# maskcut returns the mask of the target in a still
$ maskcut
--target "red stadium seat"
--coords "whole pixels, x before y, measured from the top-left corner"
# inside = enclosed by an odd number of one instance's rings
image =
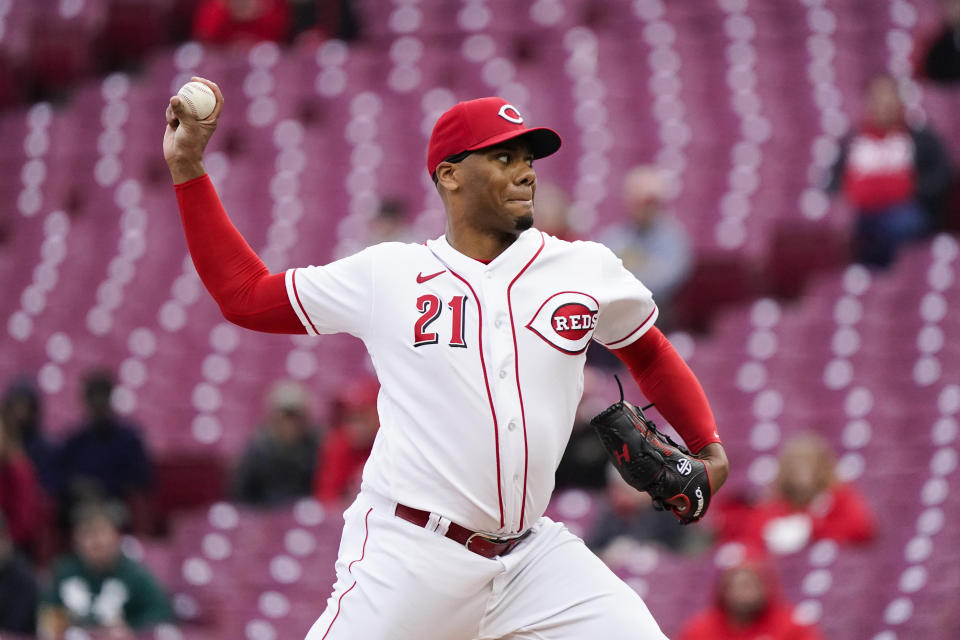
[[[800,295],[808,280],[818,272],[838,269],[850,260],[847,235],[822,223],[805,222],[800,220],[781,220],[775,224],[764,271],[765,284],[769,294],[778,297],[792,299]]]
[[[709,330],[714,316],[723,307],[749,300],[757,296],[761,292],[759,275],[751,265],[741,255],[728,253],[717,253],[699,258],[693,273],[688,281],[678,293],[672,304],[676,326],[696,332],[703,333]]]

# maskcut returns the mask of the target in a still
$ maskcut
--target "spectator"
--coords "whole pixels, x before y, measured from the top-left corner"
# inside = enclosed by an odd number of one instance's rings
[[[623,196],[627,220],[607,230],[601,240],[621,258],[625,267],[652,291],[660,311],[658,325],[669,324],[669,312],[671,300],[690,275],[693,264],[693,252],[687,233],[665,205],[667,193],[667,178],[661,170],[653,166],[641,165],[630,170],[624,179]]]
[[[917,71],[919,76],[938,83],[948,84],[960,81],[960,0],[941,0],[943,23],[926,45],[920,48],[920,54],[917,61]]]
[[[578,239],[575,231],[571,228],[570,223],[572,208],[569,198],[563,188],[551,183],[544,182],[537,185],[534,214],[536,227],[543,232],[564,240],[571,241]]]
[[[78,507],[74,514],[72,525],[74,553],[57,562],[53,571],[52,587],[41,606],[39,620],[41,635],[45,638],[60,638],[68,627],[75,626],[106,630],[111,638],[133,639],[136,632],[171,619],[171,610],[165,594],[148,570],[122,553],[120,529],[123,509],[119,504],[87,503]]]
[[[41,426],[41,402],[39,394],[33,384],[26,380],[19,380],[10,385],[5,391],[0,412],[0,419],[11,428],[32,462],[39,481],[46,491],[52,495],[56,493],[58,485],[55,448],[44,436]]]
[[[152,481],[152,467],[137,429],[133,424],[117,416],[112,409],[111,400],[114,383],[111,375],[104,371],[95,371],[88,374],[84,381],[85,421],[77,427],[62,445],[58,458],[62,481],[60,489],[61,524],[66,524],[66,517],[78,503],[91,499],[113,498],[125,502],[132,512],[134,529],[141,531],[150,530],[147,493]]]
[[[7,631],[31,635],[35,634],[38,597],[37,583],[32,569],[23,558],[16,553],[10,533],[4,518],[0,514],[0,604],[0,631]]]
[[[292,381],[280,381],[273,386],[269,395],[266,419],[250,442],[236,473],[234,494],[239,501],[258,506],[274,506],[311,493],[315,466],[320,441],[318,433],[311,419],[310,403],[307,392],[302,385]]]
[[[806,432],[795,436],[784,445],[779,456],[779,470],[769,494],[751,507],[733,512],[723,510],[721,529],[725,539],[740,539],[752,545],[765,546],[772,553],[790,553],[801,549],[811,541],[830,539],[840,543],[866,543],[876,535],[874,517],[865,499],[855,487],[838,481],[834,473],[835,459],[832,449],[824,439],[814,433]]]
[[[0,515],[4,516],[6,533],[19,550],[32,550],[32,545],[37,539],[46,515],[47,505],[30,460],[24,452],[15,432],[7,422],[0,422]]]
[[[627,484],[612,465],[608,465],[607,484],[603,502],[595,525],[587,540],[588,546],[610,566],[621,566],[636,554],[638,547],[650,544],[678,553],[690,553],[704,549],[709,543],[703,528],[685,527],[669,512],[657,512],[648,493],[639,491]]]
[[[370,223],[369,228],[370,232],[369,239],[369,245],[378,244],[382,242],[411,242],[415,240],[407,220],[407,209],[403,201],[393,198],[385,198],[380,204],[376,215]]]
[[[862,124],[842,142],[840,153],[832,169],[828,189],[842,192],[855,211],[856,219],[853,242],[855,259],[870,266],[885,267],[892,262],[898,248],[921,237],[929,230],[940,225],[951,181],[951,165],[944,146],[937,135],[929,128],[912,126],[907,121],[895,79],[884,74],[873,78],[869,84],[867,95],[867,113]]]
[[[713,605],[693,618],[680,633],[679,640],[820,640],[821,634],[815,626],[801,625],[793,620],[793,607],[783,599],[771,563],[755,553],[753,557],[747,557],[720,572],[716,581]]]
[[[195,40],[215,44],[226,44],[235,42],[284,41],[290,28],[290,9],[289,0],[204,0],[198,5],[194,15],[192,35]]]
[[[353,0],[327,0],[322,2],[318,0],[289,0],[291,8],[293,34],[298,41],[321,41],[331,38],[347,41],[354,41],[360,34],[359,18]]]
[[[319,454],[319,469],[316,475],[315,494],[320,501],[327,503],[339,503],[345,500],[352,500],[359,489],[362,470],[371,450],[379,425],[377,409],[378,383],[373,379],[355,381],[343,389],[337,399],[335,413],[338,417]]]

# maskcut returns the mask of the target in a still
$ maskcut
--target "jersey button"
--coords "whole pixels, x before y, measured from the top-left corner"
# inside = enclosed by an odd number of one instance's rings
[[[506,378],[508,374],[507,370],[505,369],[501,369],[499,373],[499,377],[502,379]]]
[[[511,420],[508,424],[508,428],[511,432],[515,430],[517,425],[516,420]]]

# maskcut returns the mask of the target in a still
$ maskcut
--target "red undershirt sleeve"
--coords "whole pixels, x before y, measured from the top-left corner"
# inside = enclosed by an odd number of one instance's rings
[[[230,220],[209,177],[206,175],[174,186],[188,247],[199,276],[226,319],[244,328],[273,333],[303,334],[307,332],[291,305],[285,283],[285,273],[271,274],[262,261],[250,247]]]
[[[643,394],[678,433],[692,452],[697,453],[708,444],[720,442],[715,419],[704,392],[696,376],[660,330],[653,326],[640,338],[624,348],[611,350],[627,367]]]

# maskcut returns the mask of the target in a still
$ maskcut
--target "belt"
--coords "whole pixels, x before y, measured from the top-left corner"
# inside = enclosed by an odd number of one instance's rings
[[[520,534],[497,536],[472,531],[451,521],[444,536],[464,546],[468,550],[486,558],[507,555],[517,544],[531,533],[531,528]],[[431,516],[430,512],[417,509],[401,504],[397,504],[394,515],[423,528],[428,524]]]

